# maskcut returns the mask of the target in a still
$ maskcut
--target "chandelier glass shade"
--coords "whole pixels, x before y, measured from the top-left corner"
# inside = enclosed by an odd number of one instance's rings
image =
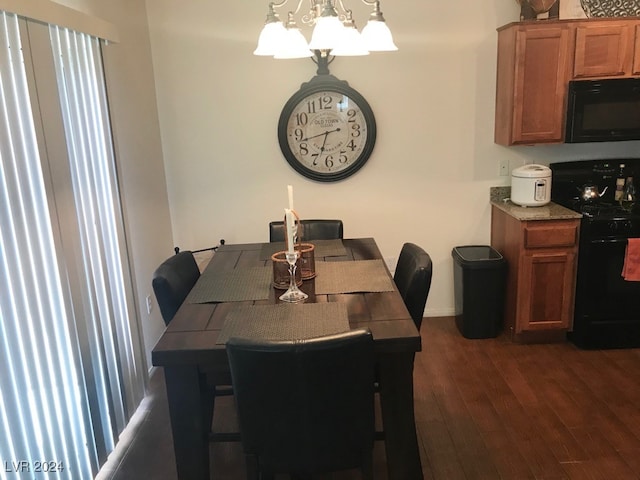
[[[305,0],[297,0],[296,10],[288,12],[287,23],[281,21],[276,11],[290,0],[283,0],[279,3],[270,2],[266,22],[260,34],[257,47],[253,54],[264,56],[272,56],[279,59],[311,57],[317,51],[323,55],[344,56],[367,55],[371,52],[380,51],[397,51],[390,31],[382,14],[379,0],[360,0],[365,4],[374,7],[369,20],[361,34],[356,27],[351,10],[344,7],[343,0],[307,0],[310,5],[310,11],[299,19],[302,23],[313,27],[309,44],[296,23],[295,18]]]
[[[372,51],[396,51],[397,48],[393,41],[391,33],[389,29],[386,25],[386,23],[375,20],[369,20],[367,24],[363,29],[361,35],[364,44]]]
[[[283,28],[282,44],[274,46],[273,53],[274,58],[280,59],[303,58],[312,56],[312,52],[309,48],[306,40],[299,28]]]

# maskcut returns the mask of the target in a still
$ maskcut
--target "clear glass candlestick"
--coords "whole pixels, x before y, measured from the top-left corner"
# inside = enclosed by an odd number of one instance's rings
[[[301,291],[296,284],[295,276],[296,268],[296,261],[300,252],[296,251],[293,253],[286,252],[286,260],[289,265],[290,283],[288,290],[278,298],[282,301],[292,303],[296,303],[301,302],[307,299],[308,295]]]

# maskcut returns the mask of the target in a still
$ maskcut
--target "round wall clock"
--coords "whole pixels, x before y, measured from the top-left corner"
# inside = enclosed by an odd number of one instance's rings
[[[283,108],[278,125],[278,140],[285,159],[294,169],[303,175],[314,180],[328,182],[340,180],[352,175],[366,163],[374,148],[376,137],[376,124],[372,109],[362,95],[352,88],[344,81],[339,80],[331,75],[319,75],[303,85],[287,102]]]

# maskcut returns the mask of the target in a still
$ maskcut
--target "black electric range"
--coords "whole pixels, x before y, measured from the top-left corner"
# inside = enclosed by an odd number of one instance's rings
[[[614,200],[615,184],[620,164],[624,164],[626,175],[634,177],[634,184],[640,185],[640,163],[640,159],[616,159],[607,161],[597,160],[552,163],[552,200],[583,215],[581,222],[575,308],[573,329],[568,338],[579,347],[588,349],[611,348],[640,348],[640,282],[624,280],[622,273],[628,238],[640,238],[640,204],[634,204],[623,208]],[[595,185],[603,193],[598,199],[585,201],[580,197],[583,185]]]

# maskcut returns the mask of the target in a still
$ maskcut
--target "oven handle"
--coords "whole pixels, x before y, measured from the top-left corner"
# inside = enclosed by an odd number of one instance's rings
[[[590,243],[593,244],[614,244],[623,243],[627,244],[628,242],[628,238],[619,238],[615,239],[601,239],[591,240]],[[637,238],[635,237],[628,237],[631,238]]]

